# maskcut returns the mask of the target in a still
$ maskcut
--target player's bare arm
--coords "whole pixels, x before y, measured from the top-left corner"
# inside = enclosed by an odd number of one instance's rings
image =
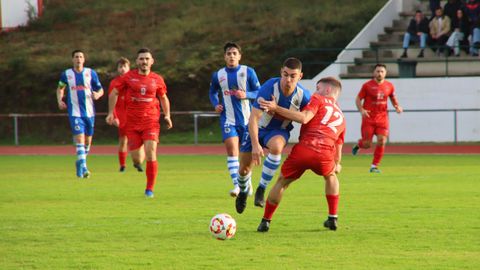
[[[164,96],[159,97],[160,102],[164,115],[164,120],[165,120],[167,125],[167,129],[171,129],[173,126],[173,124],[171,120],[170,111],[170,103],[168,98],[166,94],[162,95]]]
[[[341,172],[342,166],[341,167],[342,152],[343,144],[336,144],[335,147],[335,158],[334,156],[335,164],[335,173],[337,174]]]
[[[365,110],[363,107],[362,100],[358,95],[356,98],[356,104],[357,108],[361,114],[362,116],[366,117],[370,117],[369,112],[370,112],[369,110]]]
[[[280,106],[277,106],[277,103],[274,96],[272,96],[272,101],[268,101],[264,99],[258,99],[258,103],[260,104],[260,107],[266,111],[269,111],[277,113],[283,117],[287,118],[288,119],[299,123],[304,124],[308,123],[314,116],[314,115],[311,111],[307,110],[303,111],[295,111],[284,108]]]
[[[400,106],[396,97],[397,96],[390,96],[390,100],[395,109],[398,114],[402,113],[403,112],[403,108]]]
[[[114,87],[109,95],[108,104],[108,114],[106,118],[106,120],[107,124],[112,125],[116,122],[115,121],[114,110],[117,102],[118,96],[118,90],[115,88]]]
[[[215,112],[220,113],[223,111],[223,106],[220,104],[219,104],[215,106]]]
[[[104,91],[102,87],[101,89],[100,89],[97,91],[92,91],[92,97],[94,100],[98,100],[100,98],[104,95]]]
[[[56,91],[57,101],[58,106],[60,110],[65,110],[67,107],[66,103],[63,101],[65,86],[61,87],[60,84]]]
[[[250,116],[249,123],[248,127],[252,145],[252,160],[254,165],[259,165],[261,164],[261,160],[264,155],[263,150],[259,142],[258,133],[259,128],[258,125],[259,120],[261,117],[263,113],[263,111],[256,108],[252,108],[252,111]]]

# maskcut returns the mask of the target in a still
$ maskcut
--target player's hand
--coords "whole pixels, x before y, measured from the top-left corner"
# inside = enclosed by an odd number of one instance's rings
[[[247,97],[246,92],[247,91],[242,90],[238,90],[234,92],[236,93],[234,94],[236,98],[241,99],[245,99]]]
[[[339,163],[338,162],[335,166],[335,173],[338,174],[341,172],[342,168],[341,164]]]
[[[369,112],[371,111],[367,110],[366,110],[362,108],[361,110],[360,108],[361,115],[365,117],[370,117]]]
[[[262,160],[262,157],[264,157],[264,153],[262,147],[259,145],[255,145],[257,146],[252,146],[252,160],[254,165],[260,165]]]
[[[220,105],[215,106],[215,112],[220,113],[223,111],[223,106],[219,104]]]
[[[258,98],[257,102],[259,103],[261,109],[262,109],[266,112],[270,112],[268,111],[274,112],[277,108],[277,104],[275,96],[272,95],[272,100],[270,101],[263,99],[262,97]]]
[[[106,118],[106,120],[107,124],[112,125],[114,124],[115,119],[114,115],[109,113]]]
[[[173,126],[173,124],[171,120],[170,116],[165,116],[164,119],[165,120],[167,125],[167,129],[171,129]]]
[[[59,109],[61,110],[65,110],[67,107],[66,103],[62,101],[61,100],[58,104]]]
[[[115,127],[119,127],[120,126],[120,122],[118,118],[115,118],[113,122],[113,124]]]
[[[95,91],[92,91],[92,96],[93,100],[98,100],[103,94],[100,93]]]
[[[398,104],[395,108],[396,112],[399,114],[403,112],[403,108],[399,105]]]

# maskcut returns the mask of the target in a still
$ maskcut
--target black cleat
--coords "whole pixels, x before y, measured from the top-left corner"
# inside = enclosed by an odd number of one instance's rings
[[[255,193],[254,205],[263,208],[265,204],[264,196],[265,190],[265,188],[264,187],[258,186]]]
[[[352,155],[357,155],[358,152],[360,148],[358,145],[359,144],[357,144],[353,146],[352,149]]]
[[[137,169],[138,172],[143,172],[143,168],[142,168],[141,164],[134,164],[133,167]]]
[[[259,232],[267,232],[269,231],[270,223],[271,221],[264,218],[262,218],[261,222],[258,227],[257,230]]]
[[[324,223],[324,227],[334,231],[337,229],[337,218],[329,217],[328,218]]]
[[[237,213],[241,214],[242,213],[243,213],[246,207],[247,202],[248,192],[240,192],[236,198],[236,200],[235,204]]]
[[[126,170],[125,166],[120,166],[119,172],[125,172],[125,168]]]

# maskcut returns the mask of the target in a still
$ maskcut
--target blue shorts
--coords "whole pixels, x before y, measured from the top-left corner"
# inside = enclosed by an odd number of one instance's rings
[[[87,136],[93,136],[94,130],[94,126],[95,118],[93,117],[69,117],[69,120],[73,135],[75,136],[80,134],[84,134]]]
[[[239,141],[241,144],[244,140],[244,138],[248,137],[248,126],[237,126],[226,124],[221,124],[222,137],[222,141],[224,141],[229,138],[232,137],[239,137]]]
[[[273,137],[279,135],[283,137],[284,137],[285,141],[288,142],[290,135],[289,131],[284,129],[266,130],[268,129],[260,129],[258,133],[259,138],[259,142],[262,147],[267,148],[268,141]],[[252,150],[252,146],[250,136],[248,136],[242,143],[240,148],[240,152],[251,152]]]

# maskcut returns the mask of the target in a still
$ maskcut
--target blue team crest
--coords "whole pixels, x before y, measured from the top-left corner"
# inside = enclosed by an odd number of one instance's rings
[[[243,78],[244,76],[245,78],[246,74],[242,72],[242,73],[239,74],[239,77]]]
[[[224,133],[228,133],[227,134],[231,132],[231,130],[229,126],[225,126],[224,129]]]

